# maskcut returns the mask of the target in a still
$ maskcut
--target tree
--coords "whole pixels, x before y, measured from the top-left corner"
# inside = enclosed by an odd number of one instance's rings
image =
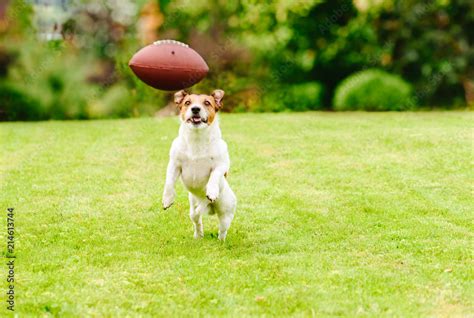
[[[426,104],[446,104],[461,103],[463,94],[468,105],[474,103],[474,47],[474,2],[468,0],[436,1],[422,2],[411,0],[395,0],[392,7],[382,9],[371,22],[379,38],[392,43],[391,62],[388,69],[399,74],[416,85],[419,100]]]

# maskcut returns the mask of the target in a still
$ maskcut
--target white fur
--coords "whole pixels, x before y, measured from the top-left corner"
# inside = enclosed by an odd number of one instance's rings
[[[234,216],[237,200],[224,175],[229,169],[230,162],[226,142],[222,139],[217,116],[210,125],[203,123],[197,128],[190,123],[182,120],[178,137],[173,141],[170,152],[170,159],[167,170],[165,186],[163,196],[163,206],[166,210],[175,200],[175,184],[179,175],[189,193],[190,215],[194,228],[194,238],[203,238],[202,215],[206,213],[216,213],[219,219],[219,240],[225,240],[229,226]]]

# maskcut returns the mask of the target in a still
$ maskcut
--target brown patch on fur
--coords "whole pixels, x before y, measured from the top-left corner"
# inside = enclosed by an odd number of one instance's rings
[[[178,107],[179,107],[181,103],[188,94],[189,93],[184,90],[180,90],[174,94],[174,101]]]
[[[192,105],[192,101],[191,97],[194,95],[186,95],[178,106],[179,106],[180,115],[182,120],[184,121],[185,119],[185,115],[188,108],[189,107]]]
[[[213,97],[216,107],[216,111],[217,111],[223,108],[223,105],[222,100],[224,96],[225,92],[223,90],[217,89],[213,91],[211,95]]]
[[[205,100],[211,105],[204,105],[206,108],[208,112],[208,123],[209,125],[214,121],[218,108],[215,101],[213,97],[208,95],[202,95],[205,96]]]
[[[217,113],[222,107],[222,99],[224,95],[224,91],[220,90],[216,90],[210,95],[198,94],[188,94],[186,91],[182,90],[174,94],[175,102],[178,106],[181,118],[184,122],[186,112],[188,108],[192,105],[198,104],[207,111],[208,115],[207,120],[207,124],[211,125],[215,118]]]

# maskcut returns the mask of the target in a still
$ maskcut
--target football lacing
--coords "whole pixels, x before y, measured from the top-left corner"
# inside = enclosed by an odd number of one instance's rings
[[[169,44],[174,44],[179,45],[184,47],[188,47],[190,46],[186,44],[178,41],[169,39],[164,39],[166,40],[160,40],[156,41],[153,43],[154,45]]]

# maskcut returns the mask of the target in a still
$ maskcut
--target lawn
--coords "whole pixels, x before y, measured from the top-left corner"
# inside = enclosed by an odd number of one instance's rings
[[[217,241],[217,220],[214,215],[204,217],[205,239],[195,241],[188,213],[187,195],[182,185],[178,185],[175,205],[163,212],[160,204],[169,148],[178,128],[177,118],[0,124],[0,201],[4,216],[0,233],[3,257],[6,253],[6,208],[15,207],[16,301],[15,312],[23,316],[141,316],[184,317],[207,316],[278,316],[465,317],[474,313],[473,234],[473,115],[467,112],[441,112],[437,113],[371,113],[225,114],[220,117],[223,135],[229,146],[232,164],[228,179],[239,200],[237,212],[225,243]],[[0,315],[7,313],[5,300],[7,267],[5,258],[0,268],[2,285]]]

